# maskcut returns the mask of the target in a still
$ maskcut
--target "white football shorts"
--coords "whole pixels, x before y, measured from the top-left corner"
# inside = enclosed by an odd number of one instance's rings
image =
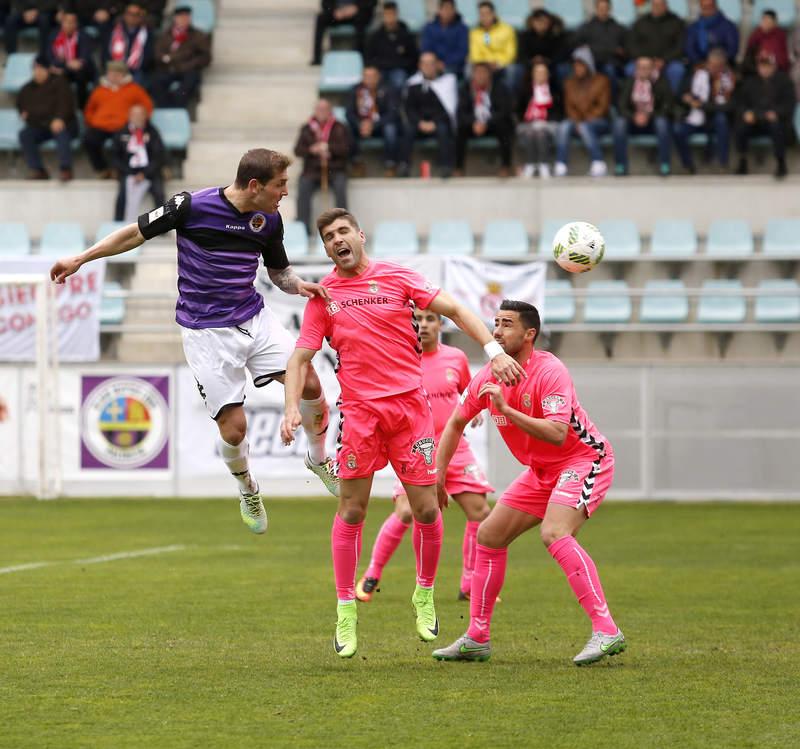
[[[250,372],[256,387],[266,386],[275,376],[285,373],[288,360],[295,348],[295,339],[266,305],[256,316],[238,326],[198,329],[181,328],[184,353],[210,416],[215,420],[224,406],[243,404],[245,399],[246,369]]]

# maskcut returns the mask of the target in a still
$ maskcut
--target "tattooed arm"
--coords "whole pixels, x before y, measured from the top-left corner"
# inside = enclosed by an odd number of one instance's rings
[[[297,275],[292,267],[289,266],[280,270],[271,268],[267,268],[268,274],[271,281],[276,287],[288,294],[299,294],[306,297],[320,296],[327,300],[329,299],[327,289],[320,284],[304,281]]]

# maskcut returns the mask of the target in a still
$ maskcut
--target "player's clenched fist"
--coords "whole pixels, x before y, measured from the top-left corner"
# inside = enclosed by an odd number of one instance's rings
[[[299,409],[295,406],[291,405],[286,407],[285,412],[280,429],[282,441],[284,445],[290,445],[294,440],[295,432],[300,425],[302,418]]]
[[[497,380],[507,385],[515,385],[522,381],[526,375],[525,371],[521,365],[513,358],[507,354],[503,353],[494,357],[491,362],[491,367],[492,373]]]
[[[478,394],[480,396],[489,395],[495,408],[496,408],[501,414],[507,405],[500,386],[494,383],[488,382],[482,385]]]
[[[50,279],[59,284],[63,284],[66,278],[78,271],[81,266],[80,258],[72,257],[71,258],[61,259],[56,262],[52,267],[50,271]]]

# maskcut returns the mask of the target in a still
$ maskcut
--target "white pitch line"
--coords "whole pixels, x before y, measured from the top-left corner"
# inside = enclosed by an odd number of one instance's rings
[[[157,555],[167,553],[182,551],[188,548],[184,545],[170,545],[172,546],[158,547],[117,553],[84,559],[74,560],[73,564],[79,565],[86,564],[95,564],[140,557]]]
[[[8,574],[16,572],[36,569],[53,565],[55,562],[34,562],[4,567],[0,568],[0,574]]]

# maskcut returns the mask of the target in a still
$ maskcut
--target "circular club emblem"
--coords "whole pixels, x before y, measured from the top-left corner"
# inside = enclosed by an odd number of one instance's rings
[[[260,213],[255,213],[251,218],[249,222],[249,226],[252,231],[256,233],[260,232],[264,227],[266,223],[266,219],[264,215]]]
[[[89,393],[83,407],[83,431],[85,444],[95,459],[112,468],[131,469],[146,465],[160,453],[166,442],[168,425],[167,418],[168,407],[163,397],[154,386],[147,381],[133,378],[120,377],[108,380],[98,385]]]

